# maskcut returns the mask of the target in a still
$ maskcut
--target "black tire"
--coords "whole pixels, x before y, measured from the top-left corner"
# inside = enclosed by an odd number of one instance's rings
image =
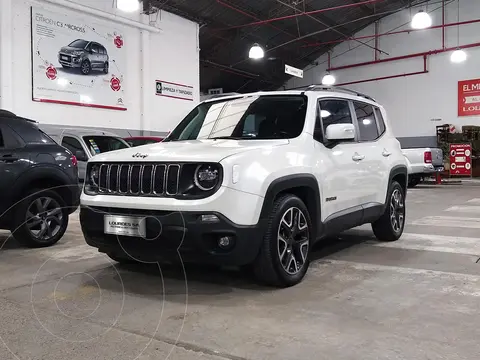
[[[382,216],[372,224],[373,231],[377,239],[381,241],[395,241],[399,239],[403,232],[405,224],[406,213],[405,200],[405,194],[404,190],[398,182],[393,181],[389,187],[385,210]],[[400,203],[396,205],[394,198],[395,194],[398,194]],[[392,216],[395,216],[395,222],[392,217]],[[402,215],[402,219],[400,221],[400,215]],[[394,211],[395,209],[395,215],[392,215]],[[396,226],[394,225],[396,220]]]
[[[137,261],[126,254],[110,253],[106,253],[107,256],[114,261],[115,261],[121,264],[134,264],[139,262]]]
[[[302,200],[296,196],[291,194],[285,194],[276,199],[269,217],[267,227],[259,253],[252,266],[253,273],[258,280],[267,285],[278,287],[287,287],[295,285],[301,282],[307,272],[309,265],[309,254],[314,233],[312,224],[308,210]],[[292,225],[296,230],[290,233],[292,239],[287,240],[293,244],[287,245],[286,241],[279,240],[279,233],[287,229],[282,229],[284,216],[288,216],[289,209],[296,209],[303,214],[303,223],[308,228],[301,230],[300,223],[294,223],[293,217],[300,219],[301,215],[296,216],[292,214]],[[299,271],[293,273],[289,273],[290,268],[293,260],[294,269]],[[304,263],[302,264],[295,260],[297,256]],[[284,244],[284,251],[280,251],[282,246],[280,243]],[[286,265],[283,265],[283,258]],[[294,239],[298,236],[298,240]]]
[[[410,179],[409,177],[408,186],[409,188],[413,188],[419,184],[421,180],[419,177],[411,177]]]
[[[91,65],[89,60],[83,60],[81,64],[80,70],[83,75],[89,75],[91,71]]]
[[[13,215],[13,227],[12,232],[15,239],[22,245],[33,248],[38,248],[51,246],[59,241],[63,236],[68,226],[69,216],[69,210],[61,196],[55,190],[47,190],[35,189],[27,193],[24,199],[19,202],[14,208]],[[38,207],[38,204],[47,204],[47,198],[50,201],[43,211]],[[39,209],[36,215],[34,209]]]
[[[109,63],[107,62],[105,62],[103,69],[104,74],[108,74],[109,72]]]

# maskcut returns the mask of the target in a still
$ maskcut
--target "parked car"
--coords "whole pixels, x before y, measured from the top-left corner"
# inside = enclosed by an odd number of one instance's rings
[[[79,176],[79,181],[83,182],[85,178],[86,166],[88,160],[98,154],[116,150],[128,148],[129,146],[127,142],[115,134],[107,132],[88,129],[69,129],[55,133],[50,131],[50,134],[55,141],[71,151],[76,157],[78,162]]]
[[[64,234],[68,225],[68,216],[78,208],[80,192],[78,185],[78,171],[76,158],[71,152],[55,143],[50,137],[40,130],[35,122],[30,120],[19,117],[12,113],[0,110],[0,190],[0,228],[10,230],[15,238],[22,244],[29,247],[43,247],[52,245],[59,241]]]
[[[89,75],[92,70],[100,70],[107,74],[109,73],[109,56],[105,47],[97,42],[89,41],[81,39],[77,39],[69,44],[70,45],[61,48],[58,54],[58,62],[65,68],[78,68],[83,75]]]
[[[407,166],[398,141],[392,134],[384,108],[368,96],[342,89],[320,86],[312,86],[302,90],[262,92],[205,101],[193,109],[162,143],[98,155],[89,161],[84,191],[81,196],[80,220],[86,242],[118,262],[178,260],[178,249],[183,261],[250,267],[259,280],[271,285],[282,287],[298,284],[307,273],[311,248],[321,238],[370,222],[375,235],[381,241],[395,241],[401,236],[405,222],[405,200],[407,184]]]
[[[430,177],[436,173],[444,170],[443,155],[442,149],[438,148],[429,148],[410,148],[402,149],[402,152],[406,158],[407,162],[409,179],[408,184],[409,187],[414,187],[420,183],[425,177]]]
[[[138,136],[134,137],[130,137],[123,139],[132,147],[133,147],[150,144],[161,142],[163,141],[163,137],[147,136]]]

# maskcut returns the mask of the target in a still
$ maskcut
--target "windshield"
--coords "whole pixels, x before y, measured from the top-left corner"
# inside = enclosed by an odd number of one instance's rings
[[[84,40],[78,39],[69,44],[69,47],[80,48],[84,49],[87,45],[88,43],[89,42]]]
[[[119,138],[107,136],[84,136],[83,138],[92,155],[95,155],[101,153],[122,149],[128,148],[129,146],[124,140]]]
[[[300,135],[304,127],[307,103],[307,98],[302,95],[265,95],[232,99],[203,103],[199,105],[189,113],[164,141],[174,141],[223,138],[234,139],[285,139],[294,138]]]

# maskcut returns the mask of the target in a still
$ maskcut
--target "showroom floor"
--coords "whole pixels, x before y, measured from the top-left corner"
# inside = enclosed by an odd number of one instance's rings
[[[47,249],[31,250],[18,248],[12,240],[6,241],[0,256],[0,336],[5,346],[0,346],[0,359],[96,360],[175,359],[372,359],[475,359],[480,351],[480,260],[480,187],[446,185],[442,186],[421,186],[410,191],[407,200],[407,224],[403,238],[395,243],[380,244],[374,241],[369,227],[353,229],[339,239],[326,241],[316,248],[310,270],[304,282],[293,288],[277,290],[254,285],[249,278],[231,270],[219,273],[214,270],[188,266],[185,274],[177,268],[161,268],[146,265],[114,266],[108,259],[83,243],[77,214],[72,215],[68,233],[58,245]],[[8,233],[0,233],[0,241],[7,239]]]

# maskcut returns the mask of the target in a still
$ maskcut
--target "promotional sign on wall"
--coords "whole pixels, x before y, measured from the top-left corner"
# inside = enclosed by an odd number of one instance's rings
[[[472,158],[471,160],[472,153],[472,149],[470,144],[450,144],[450,175],[465,176],[472,176]]]
[[[40,8],[32,7],[32,68],[33,90],[32,96],[34,101],[93,107],[117,110],[126,110],[124,94],[124,72],[126,68],[126,51],[128,51],[122,33],[118,30],[91,22],[91,16],[82,16],[68,15],[45,10]]]
[[[480,115],[480,79],[476,79],[472,80],[458,81],[458,116],[471,116]]]
[[[176,99],[192,101],[194,100],[193,93],[193,87],[187,85],[160,80],[156,80],[156,95],[159,96],[168,97]]]

